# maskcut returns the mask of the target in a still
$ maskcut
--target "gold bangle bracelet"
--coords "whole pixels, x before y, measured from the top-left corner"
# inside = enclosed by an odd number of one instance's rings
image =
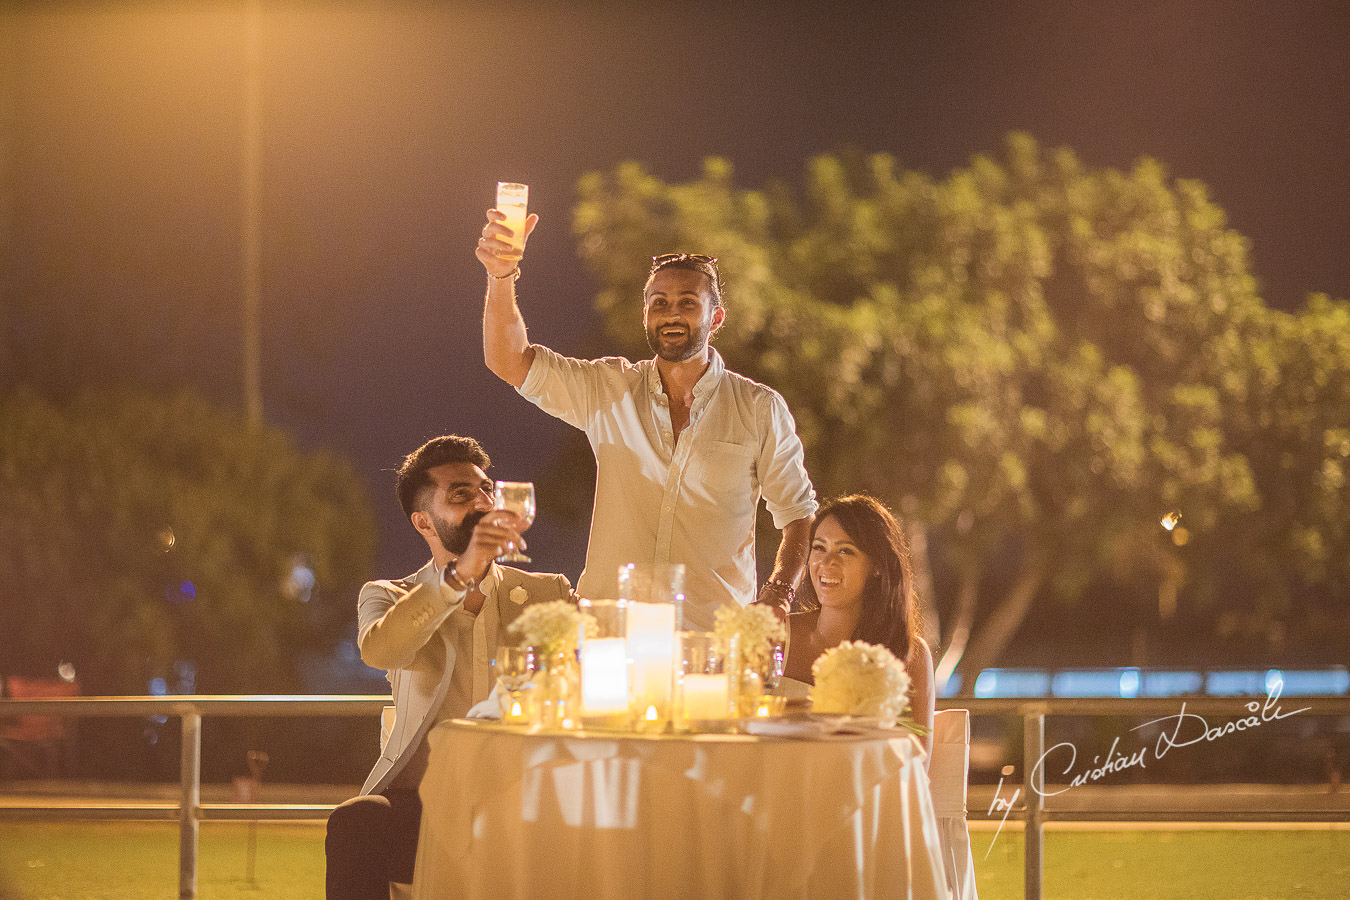
[[[519,265],[515,265],[513,269],[502,275],[495,275],[488,273],[489,278],[497,281],[501,281],[510,278],[515,278],[521,276],[521,271]]]

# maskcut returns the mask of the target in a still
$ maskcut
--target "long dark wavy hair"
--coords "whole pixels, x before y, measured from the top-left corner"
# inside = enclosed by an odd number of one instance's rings
[[[865,494],[853,494],[829,501],[816,514],[811,525],[810,540],[814,544],[817,529],[826,518],[834,517],[851,541],[872,559],[874,570],[869,575],[862,594],[862,614],[851,638],[886,646],[904,662],[921,631],[908,544],[899,521],[879,500]],[[808,575],[804,599],[814,606],[818,606],[813,583]]]

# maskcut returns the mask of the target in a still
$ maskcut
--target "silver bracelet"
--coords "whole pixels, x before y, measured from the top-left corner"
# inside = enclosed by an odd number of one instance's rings
[[[460,575],[457,571],[453,563],[445,570],[444,579],[447,585],[456,590],[461,590],[467,593],[475,589],[481,579],[477,578],[471,578],[467,579]]]

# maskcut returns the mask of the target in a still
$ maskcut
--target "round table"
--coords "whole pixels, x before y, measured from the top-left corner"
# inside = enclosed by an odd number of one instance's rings
[[[650,736],[606,733],[531,733],[518,727],[479,721],[456,720],[441,723],[429,733],[430,763],[420,789],[424,806],[414,885],[414,897],[552,898],[837,897],[935,898],[945,896],[935,819],[922,748],[910,734],[893,730],[807,740],[720,734]]]

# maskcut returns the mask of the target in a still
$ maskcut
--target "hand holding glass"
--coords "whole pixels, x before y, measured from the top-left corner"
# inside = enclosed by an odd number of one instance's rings
[[[495,484],[494,497],[494,509],[507,510],[525,522],[527,526],[535,520],[536,504],[533,482],[508,482],[500,481]],[[532,562],[530,557],[513,548],[498,558],[499,562]]]
[[[520,183],[499,182],[497,186],[496,209],[507,217],[501,224],[512,230],[512,235],[509,239],[503,238],[512,246],[509,251],[502,254],[502,258],[509,260],[520,260],[523,255],[527,210],[528,186]]]

